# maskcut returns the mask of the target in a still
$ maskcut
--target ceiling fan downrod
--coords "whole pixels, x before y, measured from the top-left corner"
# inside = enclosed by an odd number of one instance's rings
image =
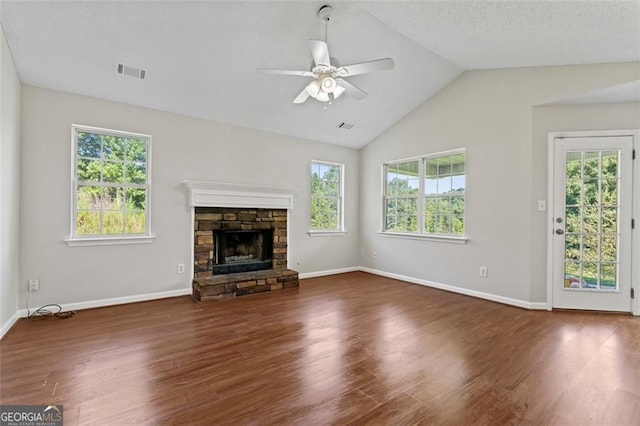
[[[333,10],[333,8],[329,5],[323,5],[318,11],[318,17],[324,22],[325,26],[325,35],[324,39],[325,43],[327,42],[328,24],[328,23],[332,16]]]

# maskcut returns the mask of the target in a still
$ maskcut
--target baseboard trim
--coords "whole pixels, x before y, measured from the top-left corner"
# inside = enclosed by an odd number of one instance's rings
[[[183,289],[138,295],[96,300],[92,301],[63,304],[61,306],[63,311],[78,310],[125,304],[174,297],[193,294],[191,287]],[[26,309],[22,309],[16,314],[21,318],[26,318],[28,314]],[[37,307],[31,310],[37,309]]]
[[[520,300],[467,289],[459,287],[378,270],[366,267],[348,267],[343,268],[298,274],[300,279],[304,279],[360,271],[398,280],[461,294],[504,304],[532,310],[549,310],[546,302],[528,302]],[[114,298],[66,304],[61,305],[64,311],[87,309],[131,303],[188,295],[193,294],[190,287],[177,290]],[[0,327],[0,339],[7,333],[19,318],[26,318],[28,314],[26,308],[18,311]]]
[[[299,274],[299,279],[303,279],[319,277],[323,276],[339,274],[344,273],[361,271],[363,269],[360,267],[350,267],[346,268],[343,268],[328,270],[305,273]]]
[[[0,339],[2,339],[7,332],[13,327],[19,318],[19,311],[16,311],[2,326],[0,329]]]
[[[361,266],[360,270],[364,272],[395,279],[411,283],[439,289],[482,299],[531,310],[547,310],[547,303],[530,302],[496,295],[463,288],[426,280],[378,270]]]

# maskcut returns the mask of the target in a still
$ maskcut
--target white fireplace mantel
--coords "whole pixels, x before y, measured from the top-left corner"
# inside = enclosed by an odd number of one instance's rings
[[[216,207],[249,208],[293,209],[293,202],[295,190],[288,188],[236,184],[201,181],[184,181],[183,184],[187,188],[189,197],[188,202],[191,207]]]

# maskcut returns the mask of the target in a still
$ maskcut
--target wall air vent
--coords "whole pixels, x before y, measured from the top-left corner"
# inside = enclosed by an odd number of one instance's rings
[[[350,123],[342,122],[337,127],[342,129],[349,130],[354,126],[354,125]]]
[[[119,74],[137,78],[144,79],[146,74],[146,70],[130,66],[120,63],[117,64],[116,72]]]

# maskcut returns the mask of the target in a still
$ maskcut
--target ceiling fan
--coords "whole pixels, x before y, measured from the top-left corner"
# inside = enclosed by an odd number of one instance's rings
[[[325,41],[319,40],[308,40],[314,62],[309,71],[303,71],[272,69],[258,69],[262,72],[273,74],[306,77],[314,78],[300,93],[293,101],[294,104],[303,103],[310,97],[322,102],[330,102],[332,98],[336,99],[344,93],[358,100],[365,98],[367,93],[344,79],[348,77],[377,71],[394,69],[394,61],[390,58],[379,59],[345,66],[338,66],[336,59],[330,57],[326,39],[327,25],[332,15],[333,10],[331,6],[325,5],[319,9],[318,15],[325,24]]]

